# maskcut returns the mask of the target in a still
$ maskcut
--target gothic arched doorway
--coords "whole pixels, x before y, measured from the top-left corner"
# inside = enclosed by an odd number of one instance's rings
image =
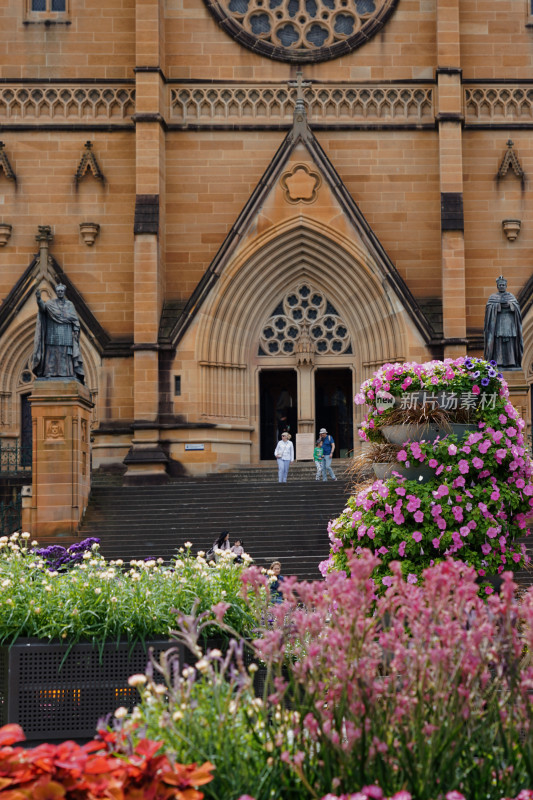
[[[269,460],[274,459],[274,450],[283,430],[289,432],[293,440],[297,431],[297,372],[293,369],[263,370],[260,374],[260,456],[261,460]]]
[[[317,429],[325,427],[335,442],[334,458],[346,458],[352,454],[354,441],[353,430],[353,378],[351,369],[343,369],[327,368],[317,370],[315,374],[315,420]]]

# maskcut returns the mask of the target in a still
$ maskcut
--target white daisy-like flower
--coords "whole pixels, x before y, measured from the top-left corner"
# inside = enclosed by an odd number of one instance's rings
[[[146,684],[147,680],[146,675],[142,674],[134,674],[128,678],[128,684],[133,687],[140,686]]]

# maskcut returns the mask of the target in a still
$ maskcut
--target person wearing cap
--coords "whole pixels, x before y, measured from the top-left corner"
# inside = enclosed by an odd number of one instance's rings
[[[323,481],[327,481],[327,472],[335,482],[337,479],[331,466],[333,454],[335,449],[335,443],[333,437],[327,433],[326,428],[321,428],[319,432],[319,438],[317,441],[317,446],[322,448],[323,453],[322,470]]]
[[[281,439],[277,445],[274,454],[277,460],[278,466],[278,482],[282,483],[287,481],[288,472],[290,464],[294,459],[294,448],[288,432],[283,432],[281,435]]]

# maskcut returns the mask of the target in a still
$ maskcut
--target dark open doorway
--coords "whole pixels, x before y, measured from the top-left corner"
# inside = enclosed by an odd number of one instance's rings
[[[342,458],[350,456],[353,449],[353,382],[351,369],[318,369],[315,375],[315,419],[317,436],[320,428],[325,427],[335,442],[334,458]]]
[[[297,375],[295,370],[288,369],[284,370],[265,370],[260,373],[260,456],[261,460],[273,460],[275,447],[284,429],[290,432],[294,444],[297,428]]]
[[[30,394],[20,395],[20,428],[21,432],[20,441],[20,466],[25,467],[32,467],[32,424],[31,407],[29,402]]]

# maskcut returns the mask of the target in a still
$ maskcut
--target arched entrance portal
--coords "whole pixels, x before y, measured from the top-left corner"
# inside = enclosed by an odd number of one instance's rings
[[[257,359],[266,365],[260,372],[259,386],[260,400],[260,459],[265,460],[273,458],[275,443],[283,431],[287,430],[292,436],[298,459],[298,444],[295,433],[307,433],[316,438],[320,427],[326,427],[336,442],[334,457],[345,457],[353,448],[353,426],[354,422],[352,381],[353,348],[348,326],[334,304],[325,292],[309,279],[302,279],[286,292],[264,323],[260,335]],[[287,363],[295,366],[291,369],[278,368]]]
[[[271,460],[277,434],[276,395],[285,389],[291,393],[294,434],[316,434],[322,426],[330,428],[337,443],[335,456],[343,456],[356,445],[355,429],[364,411],[353,403],[354,389],[382,363],[405,359],[407,340],[403,306],[368,253],[353,239],[349,240],[317,223],[299,219],[268,231],[224,270],[204,305],[198,321],[195,357],[201,368],[201,411],[203,421],[235,426],[235,430],[250,431],[249,461]]]

